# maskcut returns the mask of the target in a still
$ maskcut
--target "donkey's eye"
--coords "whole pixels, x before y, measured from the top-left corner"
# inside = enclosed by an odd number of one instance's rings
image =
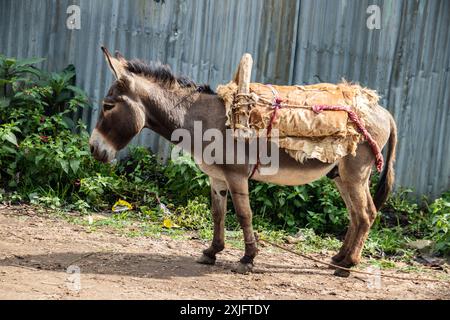
[[[113,109],[115,105],[114,103],[104,102],[103,103],[103,107],[105,111],[107,111]]]

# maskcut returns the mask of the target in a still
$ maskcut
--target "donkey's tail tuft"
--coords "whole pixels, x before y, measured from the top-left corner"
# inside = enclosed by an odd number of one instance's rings
[[[397,128],[394,120],[392,116],[390,116],[390,128],[389,147],[387,153],[387,158],[386,165],[382,173],[376,189],[374,197],[373,197],[376,208],[378,210],[382,207],[393,187],[394,183],[394,168],[393,166],[395,161],[397,140]]]

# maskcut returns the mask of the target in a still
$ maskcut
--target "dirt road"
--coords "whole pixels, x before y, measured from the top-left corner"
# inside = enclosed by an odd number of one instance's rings
[[[314,263],[271,248],[262,248],[255,267],[255,273],[248,275],[235,274],[231,270],[241,254],[239,250],[227,248],[219,257],[215,267],[196,264],[195,259],[207,244],[199,240],[176,240],[163,236],[159,238],[131,238],[119,235],[107,229],[89,233],[85,227],[69,223],[60,219],[34,214],[25,214],[10,208],[2,208],[0,212],[0,299],[450,299],[450,288],[447,284],[414,282],[382,278],[379,284],[376,279],[353,275],[345,279],[333,276],[332,271]],[[316,257],[326,260],[329,256],[316,254]]]

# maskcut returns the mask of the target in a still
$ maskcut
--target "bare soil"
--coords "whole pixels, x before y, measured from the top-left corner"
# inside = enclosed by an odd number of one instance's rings
[[[129,238],[107,229],[91,232],[86,227],[69,223],[62,219],[21,210],[16,207],[0,207],[0,299],[450,299],[450,288],[448,284],[396,280],[383,277],[378,285],[366,276],[353,274],[348,278],[334,277],[332,271],[318,264],[270,247],[263,247],[256,261],[255,272],[248,275],[235,274],[231,270],[242,254],[240,250],[229,248],[219,255],[216,266],[199,265],[194,261],[207,246],[207,242],[199,240],[176,240],[166,236],[155,238],[141,237]],[[77,266],[80,271],[80,290],[76,290],[76,279],[66,271],[69,266]],[[327,261],[329,254],[318,254],[314,257]],[[436,276],[444,271],[433,271],[421,276]],[[391,269],[390,274],[405,275]],[[417,276],[421,274],[415,274],[405,276]]]

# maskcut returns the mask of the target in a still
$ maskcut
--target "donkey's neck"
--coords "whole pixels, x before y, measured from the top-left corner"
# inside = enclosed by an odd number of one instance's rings
[[[176,94],[172,93],[171,95],[166,94],[159,99],[159,103],[153,105],[149,103],[146,107],[146,126],[170,141],[173,132],[177,129],[183,129],[188,130],[193,136],[194,132],[194,122],[201,122],[202,132],[210,128],[215,128],[220,130],[225,129],[225,108],[221,99],[216,95],[192,91],[192,89]]]

